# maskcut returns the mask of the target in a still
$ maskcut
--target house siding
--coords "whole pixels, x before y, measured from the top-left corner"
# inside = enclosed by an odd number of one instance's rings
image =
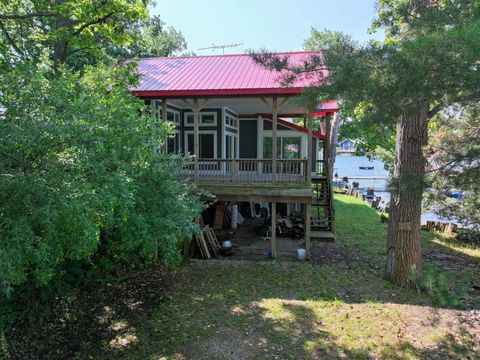
[[[239,158],[248,158],[253,159],[257,158],[257,148],[258,144],[257,131],[257,120],[239,120],[240,132],[241,134],[239,140]]]

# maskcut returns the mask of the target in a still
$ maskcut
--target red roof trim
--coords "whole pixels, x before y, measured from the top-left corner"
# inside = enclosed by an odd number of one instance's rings
[[[276,88],[254,89],[217,89],[195,90],[168,90],[164,91],[158,90],[133,90],[132,93],[134,96],[138,96],[146,98],[161,97],[179,97],[186,96],[184,97],[201,96],[243,96],[256,95],[254,96],[263,95],[265,96],[270,95],[297,95],[303,93],[303,88],[296,88],[291,87],[287,88]]]
[[[280,118],[277,119],[278,124],[282,125],[301,132],[308,133],[308,129],[293,123]],[[321,134],[319,131],[313,131],[312,135],[316,138],[326,141],[326,135]],[[271,115],[265,114],[260,114],[263,118],[272,121],[273,119]]]
[[[309,50],[302,50],[298,51],[274,52],[277,56],[287,56],[297,54],[321,54],[321,51]],[[161,56],[148,56],[131,59],[131,61],[135,61],[138,62],[142,60],[155,59],[163,58],[166,59],[170,59],[174,58],[176,59],[189,58],[193,57],[188,55],[186,56],[167,56],[169,57]],[[206,58],[213,57],[217,58],[228,57],[239,57],[243,56],[248,57],[252,57],[252,55],[243,53],[244,54],[224,54],[214,55],[216,54],[210,55],[195,55],[195,58]]]

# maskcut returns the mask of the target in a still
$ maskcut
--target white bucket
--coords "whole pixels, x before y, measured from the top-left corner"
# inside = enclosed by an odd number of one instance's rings
[[[298,250],[297,248],[298,260],[300,261],[304,261],[305,259],[305,249],[299,248]]]

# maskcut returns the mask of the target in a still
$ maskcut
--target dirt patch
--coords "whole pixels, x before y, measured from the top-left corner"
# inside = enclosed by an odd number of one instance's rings
[[[348,255],[337,243],[323,242],[320,243],[314,242],[311,247],[311,263],[322,266],[323,265],[327,265],[339,263],[341,262],[348,263],[355,260],[355,259]]]
[[[99,287],[82,289],[74,302],[57,304],[53,308],[52,313],[41,321],[32,322],[28,321],[19,322],[6,334],[7,350],[7,359],[58,359],[81,358],[96,358],[106,343],[113,350],[128,346],[138,341],[135,330],[152,312],[165,297],[167,292],[172,286],[177,275],[172,272],[168,272],[154,269],[132,273],[127,279],[115,284],[109,284]]]
[[[448,271],[453,270],[461,269],[467,267],[471,267],[473,268],[479,265],[478,262],[476,263],[469,259],[463,256],[444,253],[442,252],[432,252],[424,254],[424,258],[429,260],[435,264],[439,269]]]

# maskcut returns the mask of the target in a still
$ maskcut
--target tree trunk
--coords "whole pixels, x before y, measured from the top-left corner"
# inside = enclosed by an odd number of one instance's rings
[[[338,142],[338,134],[341,121],[340,114],[336,113],[333,117],[331,125],[331,130],[330,135],[331,133],[330,146],[330,157],[332,164],[335,163],[337,146]]]
[[[67,36],[66,32],[69,25],[70,21],[67,17],[60,15],[55,16],[55,30],[60,32],[64,32],[55,39],[53,50],[53,59],[56,70],[62,64],[66,62],[67,56],[67,47],[68,45],[67,40]],[[61,6],[66,0],[56,0],[56,5]]]
[[[401,286],[410,286],[415,285],[416,280],[422,276],[422,259],[420,233],[422,196],[424,187],[425,165],[425,159],[422,148],[427,144],[428,130],[428,107],[424,108],[416,114],[402,115],[397,123],[396,136],[396,144],[394,168],[392,183],[388,231],[387,259],[385,273],[386,278]]]

